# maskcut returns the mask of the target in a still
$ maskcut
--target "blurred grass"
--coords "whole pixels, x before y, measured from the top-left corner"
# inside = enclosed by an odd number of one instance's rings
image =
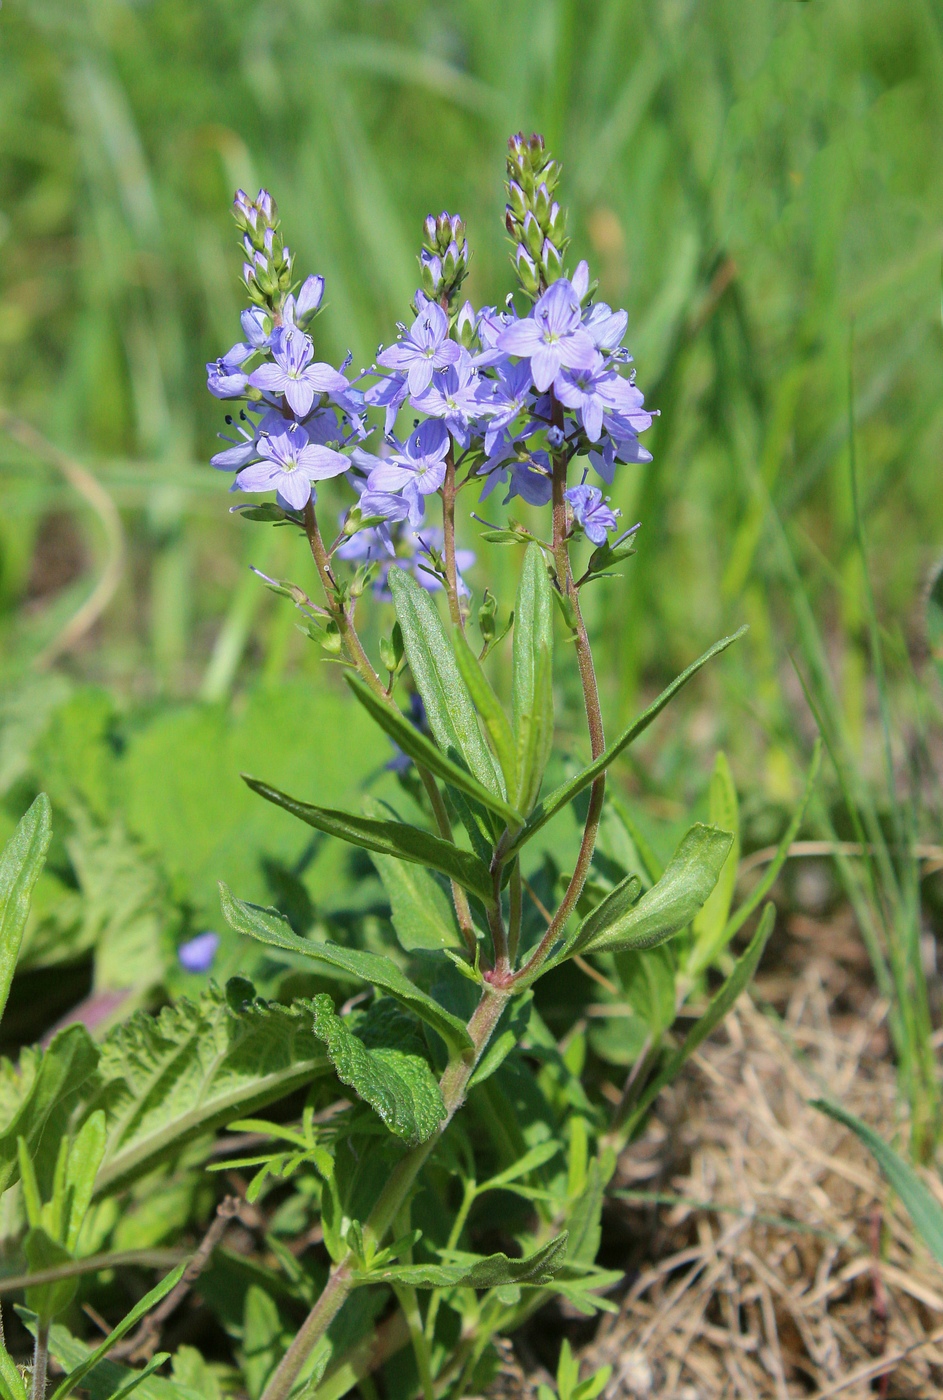
[[[919,661],[923,581],[942,548],[939,264],[943,229],[943,7],[928,0],[757,0],[748,7],[726,0],[511,0],[507,3],[364,0],[36,0],[0,11],[0,372],[2,402],[94,470],[121,508],[130,547],[124,583],[89,642],[67,663],[76,673],[138,696],[197,694],[216,699],[260,665],[270,682],[298,668],[325,673],[283,613],[242,579],[249,559],[302,574],[304,556],[294,542],[261,534],[227,515],[223,480],[205,466],[222,413],[205,392],[202,365],[234,340],[241,297],[228,203],[236,184],[274,190],[300,264],[329,278],[318,349],[367,364],[412,295],[419,221],[429,209],[453,208],[467,217],[474,256],[468,292],[476,302],[500,300],[510,284],[501,217],[504,139],[511,130],[541,128],[564,161],[575,256],[589,256],[606,298],[627,305],[640,384],[662,415],[649,436],[654,464],[622,469],[613,498],[644,530],[624,581],[596,587],[590,607],[610,714],[623,718],[643,685],[674,672],[731,623],[752,622],[750,638],[713,684],[714,708],[661,759],[666,788],[695,751],[728,741],[758,788],[783,801],[794,791],[793,708],[783,696],[784,645],[796,632],[777,536],[781,521],[812,608],[829,642],[840,707],[858,755],[867,758],[868,630],[847,465],[849,372],[855,377],[861,511],[871,551],[880,616],[892,618]],[[88,592],[104,551],[100,525],[51,467],[0,440],[0,633],[7,681],[22,672]],[[74,518],[82,568],[60,592],[47,587],[49,542]]]

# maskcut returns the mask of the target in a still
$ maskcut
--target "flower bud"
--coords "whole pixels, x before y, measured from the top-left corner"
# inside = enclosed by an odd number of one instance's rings
[[[523,238],[529,252],[534,259],[539,259],[544,242],[544,236],[534,213],[528,211],[523,224]]]
[[[517,247],[516,262],[516,270],[523,290],[531,295],[536,295],[540,288],[540,278],[535,264],[528,254],[522,244]]]
[[[548,238],[543,245],[540,257],[540,265],[544,275],[545,281],[549,284],[559,279],[563,274],[563,263],[561,254]]]
[[[528,208],[524,193],[519,184],[515,180],[510,180],[507,187],[509,202],[509,216],[513,211],[513,215],[521,223],[523,220]]]
[[[423,226],[423,245],[426,250],[430,252],[435,252],[437,248],[437,221],[431,214],[426,216]]]
[[[549,231],[549,224],[551,205],[551,197],[545,183],[541,183],[536,192],[534,202],[534,214],[541,228],[545,233]]]
[[[478,611],[478,621],[479,631],[483,642],[487,645],[493,641],[496,633],[496,620],[497,600],[486,588],[483,601]]]
[[[476,330],[476,318],[474,310],[470,302],[466,300],[457,317],[455,328],[455,335],[460,344],[469,349],[473,347]]]

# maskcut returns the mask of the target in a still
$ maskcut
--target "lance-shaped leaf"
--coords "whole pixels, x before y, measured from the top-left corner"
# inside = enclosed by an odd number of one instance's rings
[[[92,1400],[124,1400],[138,1389],[142,1400],[206,1400],[205,1394],[182,1385],[175,1379],[170,1385],[162,1378],[152,1378],[153,1372],[169,1360],[169,1354],[158,1352],[142,1370],[135,1370],[105,1358],[98,1360],[91,1371],[82,1379],[81,1390]],[[64,1325],[54,1324],[50,1331],[49,1352],[64,1372],[72,1371],[91,1355],[93,1348],[72,1336]],[[24,1319],[32,1331],[33,1324],[27,1315]]]
[[[466,1287],[485,1289],[512,1285],[541,1286],[551,1283],[565,1263],[568,1236],[564,1231],[535,1252],[520,1259],[513,1259],[502,1253],[485,1256],[466,1255],[456,1262],[437,1265],[428,1264],[395,1266],[374,1271],[366,1271],[358,1277],[358,1282],[385,1282],[410,1285],[417,1288],[443,1288]]]
[[[454,628],[453,643],[459,669],[484,725],[504,777],[506,792],[515,792],[517,767],[514,735],[504,710],[489,681],[480,662],[460,629]]]
[[[528,812],[536,801],[552,745],[553,727],[552,666],[553,644],[553,593],[542,552],[538,545],[530,544],[525,554],[515,608],[513,648],[513,721],[516,746],[517,774],[516,802]]]
[[[725,932],[736,884],[740,850],[740,831],[738,798],[726,754],[718,752],[709,790],[709,820],[712,825],[731,832],[733,837],[731,847],[714,889],[693,921],[692,930],[694,947],[689,961],[689,975],[697,976],[716,959],[726,945]]]
[[[108,1138],[105,1156],[95,1182],[95,1196],[109,1193],[148,1172],[187,1143],[235,1119],[249,1115],[303,1087],[331,1070],[328,1058],[311,1029],[309,1014],[300,1007],[254,1001],[251,983],[232,984],[230,999],[214,986],[195,1003],[183,998],[153,1017],[139,1012],[105,1039],[88,1106],[105,1110]]]
[[[704,1014],[693,1026],[680,1046],[669,1056],[660,1072],[648,1085],[621,1131],[626,1139],[630,1139],[663,1089],[674,1081],[686,1061],[722,1021],[752,979],[775,922],[775,907],[770,903],[765,909],[758,926],[748,947],[737,961],[731,973],[712,998]]]
[[[58,1032],[45,1050],[30,1048],[24,1050],[17,1066],[6,1060],[0,1061],[0,1193],[19,1178],[17,1139],[22,1137],[31,1155],[35,1153],[50,1115],[89,1082],[99,1060],[99,1051],[83,1025],[75,1024]]]
[[[50,802],[45,793],[41,793],[26,812],[0,855],[0,1019],[4,1012],[20,949],[34,887],[43,868],[52,833]]]
[[[745,625],[734,634],[720,640],[677,677],[627,729],[593,762],[546,797],[535,809],[507,852],[507,861],[547,822],[606,770],[620,753],[640,736],[688,681],[711,659],[725,650],[748,630]]]
[[[630,873],[613,890],[609,892],[581,923],[570,940],[553,960],[555,964],[579,952],[599,934],[626,915],[639,898],[642,886],[638,876]]]
[[[407,951],[455,948],[463,946],[456,924],[451,903],[445,891],[431,873],[419,866],[374,853],[372,858],[390,902],[392,923],[401,947]]]
[[[374,1109],[388,1128],[412,1147],[424,1142],[435,1133],[447,1113],[439,1087],[427,1061],[417,1050],[416,1043],[398,1031],[387,1037],[389,1043],[366,1044],[335,1012],[331,996],[321,993],[308,1003],[312,1011],[315,1034],[324,1042],[338,1078]]]
[[[453,787],[470,796],[501,818],[505,823],[516,826],[523,822],[523,816],[505,800],[476,779],[466,767],[448,757],[404,716],[397,706],[381,701],[361,678],[348,672],[346,678],[356,697],[368,712],[405,754]]]
[[[585,921],[568,952],[615,952],[627,949],[648,949],[662,943],[688,925],[703,906],[716,884],[733,840],[731,833],[698,822],[686,833],[660,880],[635,903],[626,908],[626,882],[619,886]]]
[[[494,889],[488,869],[477,856],[423,830],[401,822],[380,820],[320,807],[299,801],[253,778],[243,775],[248,786],[267,800],[284,809],[316,829],[373,852],[394,857],[440,871],[490,906],[494,904]]]
[[[73,1255],[63,1244],[52,1238],[42,1226],[35,1225],[28,1230],[23,1243],[23,1249],[31,1273],[52,1269],[73,1262]],[[25,1293],[26,1307],[34,1312],[47,1323],[68,1307],[76,1293],[78,1282],[77,1278],[67,1278],[54,1283],[28,1286]]]
[[[461,1052],[472,1048],[473,1043],[464,1023],[409,980],[392,961],[378,954],[298,937],[277,910],[263,908],[237,899],[224,884],[219,884],[223,913],[233,928],[260,941],[310,958],[348,973],[353,977],[385,991],[439,1033],[452,1049]]]
[[[411,672],[424,705],[429,726],[441,750],[451,757],[460,757],[474,776],[496,796],[503,796],[497,767],[481,733],[475,709],[436,608],[429,594],[413,577],[396,567],[389,570],[389,582]]]

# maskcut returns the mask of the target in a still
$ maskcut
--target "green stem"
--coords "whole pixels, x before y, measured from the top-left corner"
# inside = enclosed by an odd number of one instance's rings
[[[447,1251],[452,1251],[457,1248],[470,1211],[477,1195],[477,1183],[472,1180],[466,1180],[463,1193],[463,1199],[452,1226],[446,1246]],[[434,1337],[435,1323],[442,1295],[440,1290],[434,1290],[430,1299],[425,1328],[427,1340],[431,1343]]]
[[[522,879],[519,859],[515,859],[511,872],[509,886],[509,921],[508,950],[510,963],[512,967],[516,964],[519,945],[522,921]]]
[[[434,1384],[431,1354],[425,1331],[416,1289],[411,1285],[398,1284],[393,1287],[407,1323],[419,1374],[424,1400],[434,1400]],[[409,1233],[411,1228],[410,1204],[408,1198],[397,1218],[397,1237],[401,1238]],[[404,1261],[408,1265],[413,1263],[412,1248],[405,1252]]]

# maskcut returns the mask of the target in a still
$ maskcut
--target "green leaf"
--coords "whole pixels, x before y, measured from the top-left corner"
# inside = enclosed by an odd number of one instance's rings
[[[281,807],[316,829],[368,850],[438,870],[464,887],[490,907],[494,905],[494,889],[488,869],[477,856],[423,830],[400,822],[378,820],[323,808],[298,801],[253,778],[243,775],[248,786],[267,800]]]
[[[410,1285],[419,1288],[444,1288],[467,1287],[482,1289],[512,1285],[542,1286],[550,1283],[565,1263],[568,1233],[563,1232],[531,1254],[520,1259],[512,1259],[502,1253],[485,1256],[466,1255],[460,1261],[437,1265],[407,1265],[365,1272],[358,1277],[358,1282],[385,1282]]]
[[[208,1400],[199,1390],[184,1386],[175,1379],[171,1381],[153,1375],[154,1371],[167,1361],[168,1353],[157,1353],[147,1366],[138,1371],[107,1359],[100,1360],[84,1379],[81,1388],[92,1400],[123,1400],[135,1390],[139,1390],[139,1400]],[[91,1354],[92,1348],[72,1336],[63,1324],[54,1324],[50,1331],[49,1345],[50,1353],[63,1370],[68,1371],[78,1366]],[[26,1317],[27,1325],[33,1330],[32,1322]]]
[[[356,697],[368,712],[405,754],[453,787],[470,796],[501,818],[508,825],[519,826],[525,818],[499,795],[495,794],[468,771],[467,767],[449,758],[405,717],[396,705],[381,701],[361,678],[348,672],[346,678]]]
[[[4,1342],[0,1339],[0,1397],[4,1400],[27,1400],[28,1392],[21,1372],[7,1350]]]
[[[867,1125],[836,1103],[822,1099],[812,1100],[812,1106],[852,1130],[874,1157],[880,1169],[908,1212],[917,1233],[939,1265],[943,1266],[943,1209],[911,1166],[898,1153]]]
[[[406,951],[443,949],[463,947],[455,922],[451,903],[446,893],[432,875],[421,866],[406,863],[390,857],[372,853],[372,858],[390,902],[392,923],[401,947]]]
[[[68,1212],[65,1240],[66,1247],[71,1251],[76,1248],[83,1224],[92,1199],[96,1175],[103,1159],[107,1143],[107,1132],[105,1114],[100,1109],[89,1116],[70,1145],[67,1162],[66,1181]]]
[[[676,1003],[676,961],[673,947],[668,943],[643,950],[626,950],[615,953],[614,960],[620,983],[633,1010],[646,1024],[650,1033],[656,1040],[674,1022]]]
[[[463,1022],[446,1010],[408,979],[393,962],[381,955],[298,937],[277,910],[264,909],[237,899],[226,886],[220,884],[220,896],[223,913],[233,928],[260,941],[325,963],[385,991],[435,1030],[453,1050],[462,1052],[472,1048],[473,1043]]]
[[[515,792],[517,767],[514,735],[504,710],[493,689],[478,658],[474,653],[463,633],[458,629],[453,629],[452,638],[457,664],[484,725],[504,778],[505,790],[510,793]]]
[[[76,1293],[78,1282],[77,1278],[68,1278],[55,1283],[49,1283],[27,1287],[25,1294],[26,1307],[35,1312],[40,1319],[47,1323],[68,1307]],[[73,1262],[73,1255],[65,1246],[53,1238],[40,1226],[32,1226],[27,1233],[22,1246],[31,1272],[37,1272],[58,1267]]]
[[[692,923],[693,945],[689,962],[689,974],[696,977],[717,958],[727,944],[726,930],[732,901],[735,890],[740,853],[740,835],[738,798],[727,758],[723,752],[718,752],[709,792],[709,819],[712,825],[732,833],[733,839],[728,855],[714,888]]]
[[[705,1013],[693,1026],[680,1046],[669,1056],[659,1074],[651,1081],[622,1130],[627,1139],[631,1137],[662,1090],[673,1081],[686,1061],[721,1022],[751,981],[775,922],[775,907],[770,903],[765,909],[758,926],[748,947],[737,961],[731,973],[712,998]]]
[[[139,1012],[105,1039],[89,1108],[105,1110],[109,1144],[95,1183],[95,1196],[110,1193],[147,1172],[195,1138],[279,1100],[329,1071],[329,1062],[303,1008],[251,1000],[234,1010],[220,990],[212,986],[196,1004],[183,998],[153,1017]]]
[[[79,1385],[101,1359],[105,1357],[112,1347],[173,1289],[183,1276],[186,1266],[182,1263],[141,1299],[94,1351],[93,1351],[68,1374],[52,1393],[51,1400],[63,1400]]]
[[[580,951],[599,934],[626,914],[637,901],[641,893],[641,881],[637,875],[630,874],[608,893],[582,922],[571,939],[553,960],[556,963]]]
[[[330,996],[322,992],[309,1003],[313,1014],[315,1034],[324,1042],[339,1079],[350,1087],[375,1110],[387,1127],[411,1146],[415,1146],[432,1136],[446,1115],[446,1109],[437,1083],[425,1058],[418,1052],[418,1036],[412,1049],[401,1048],[409,1044],[400,1031],[388,1037],[390,1043],[367,1046],[336,1013]]]
[[[475,709],[436,608],[429,594],[413,577],[396,566],[389,570],[389,582],[411,672],[424,705],[429,726],[441,750],[451,758],[461,758],[475,777],[496,796],[503,796],[495,762],[482,736]]]
[[[32,893],[44,865],[52,833],[50,802],[45,793],[41,793],[26,812],[0,855],[0,1020],[5,1009],[30,908]]]
[[[552,660],[553,652],[553,593],[542,551],[538,545],[530,544],[525,553],[515,608],[513,647],[513,726],[516,745],[517,805],[529,813],[536,801],[553,740]]]
[[[58,1032],[44,1052],[34,1047],[23,1051],[16,1066],[5,1060],[0,1061],[0,1193],[19,1178],[17,1139],[22,1137],[30,1153],[36,1152],[50,1115],[91,1079],[99,1059],[99,1051],[82,1025],[75,1024]]]
[[[720,640],[677,677],[627,729],[591,764],[559,787],[539,804],[509,849],[507,855],[508,860],[548,821],[608,768],[617,756],[644,732],[670,701],[705,664],[741,637],[748,630],[745,625],[734,634]]]
[[[615,898],[625,887],[625,881],[590,915],[586,922],[594,921],[591,931],[584,937],[581,929],[566,954],[652,948],[685,928],[703,905],[716,884],[733,839],[730,833],[698,822],[686,833],[660,880],[631,907],[625,908],[625,897]],[[612,901],[611,918],[606,918],[606,906]]]

